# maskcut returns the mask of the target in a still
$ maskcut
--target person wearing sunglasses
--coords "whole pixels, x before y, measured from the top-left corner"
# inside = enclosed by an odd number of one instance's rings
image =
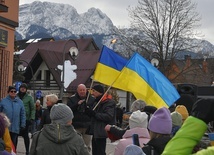
[[[16,149],[17,146],[17,143],[18,135],[20,131],[20,129],[24,129],[26,124],[25,108],[24,107],[22,100],[17,97],[16,94],[16,88],[13,86],[9,86],[8,89],[8,95],[0,101],[0,112],[3,112],[9,119],[11,123],[10,128],[9,126],[9,130],[11,138],[11,139]]]

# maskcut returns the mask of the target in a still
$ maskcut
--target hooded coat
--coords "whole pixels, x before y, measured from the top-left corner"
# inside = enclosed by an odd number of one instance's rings
[[[185,121],[181,128],[179,130],[173,138],[169,142],[166,146],[162,154],[163,155],[170,155],[174,154],[179,155],[188,155],[192,154],[193,149],[195,145],[197,145],[206,131],[207,129],[207,124],[201,120],[195,117],[191,116],[189,116]],[[206,148],[208,149],[203,149],[194,154],[195,155],[213,155],[214,153],[214,148],[213,146],[211,147]]]
[[[139,142],[141,147],[143,147],[145,143],[146,144],[150,139],[150,137],[148,129],[144,128],[143,128],[138,127],[134,128],[127,130],[123,136],[123,139],[119,140],[119,141],[115,149],[115,155],[122,155],[128,145],[133,144],[133,139],[132,139],[133,134],[138,134],[139,138]]]
[[[75,131],[72,125],[49,124],[45,125],[44,125],[43,129],[35,134],[33,137],[32,146],[31,144],[30,153],[32,155],[81,155],[89,155],[88,149],[85,145],[83,140],[79,134]]]
[[[107,124],[114,125],[116,121],[116,112],[115,107],[116,109],[116,104],[114,100],[112,100],[110,96],[106,95],[102,100],[95,110],[94,111],[96,112],[95,116],[91,118],[91,126],[90,126],[88,131],[87,134],[90,134],[94,136],[94,138],[107,138],[108,136],[106,130],[105,132],[105,127]],[[102,96],[101,97],[96,99],[97,100],[95,101],[99,101]],[[97,102],[95,102],[94,106],[95,104],[96,106]]]
[[[22,100],[17,97],[14,97],[16,98],[12,100],[9,95],[8,96],[2,99],[0,103],[0,112],[3,112],[9,119],[11,123],[10,128],[9,126],[9,131],[15,133],[19,134],[21,126],[23,128],[24,128],[26,124],[26,120],[25,109]]]

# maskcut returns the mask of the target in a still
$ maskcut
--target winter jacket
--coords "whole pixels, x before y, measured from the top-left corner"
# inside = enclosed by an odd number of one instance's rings
[[[122,139],[125,132],[129,129],[130,129],[128,125],[127,127],[123,129],[114,125],[113,124],[110,128],[110,133],[117,137],[119,138],[117,139]]]
[[[161,155],[166,145],[170,140],[171,139],[170,135],[168,136],[163,136],[156,138],[151,139],[146,145],[142,148],[144,153],[147,155]],[[153,152],[155,153],[152,153]]]
[[[4,117],[6,128],[5,126],[5,131],[3,137],[2,138],[4,142],[5,146],[5,150],[9,152],[11,152],[12,148],[12,144],[11,146],[12,143],[9,131],[10,121],[7,116],[3,113],[0,113],[0,115]]]
[[[35,120],[35,106],[34,101],[32,97],[33,96],[31,96],[27,93],[26,92],[22,99],[25,109],[26,116],[26,120]],[[20,94],[16,95],[19,96],[19,95]]]
[[[91,134],[95,137],[93,138],[107,138],[108,136],[106,130],[105,132],[105,127],[107,124],[114,125],[116,122],[116,108],[115,110],[116,105],[115,101],[107,97],[104,97],[102,101],[99,104],[94,111],[96,112],[95,117],[94,115],[91,119],[91,122],[89,134]],[[99,101],[98,98],[97,101]],[[96,104],[97,103],[93,104],[96,105]]]
[[[74,114],[74,117],[72,121],[74,123],[72,123],[75,129],[82,128],[88,128],[90,124],[90,117],[86,114],[85,113],[86,106],[92,107],[95,100],[94,97],[93,97],[90,95],[87,103],[85,102],[80,105],[78,105],[78,103],[81,99],[82,100],[78,94],[79,93],[77,93],[73,95],[69,98],[68,99],[67,105],[70,107]],[[86,98],[85,99],[86,101]]]
[[[51,122],[50,115],[50,111],[52,107],[53,106],[48,106],[50,107],[46,107],[48,108],[44,110],[42,114],[40,124],[38,128],[38,130],[41,130],[45,124],[50,124]]]
[[[9,131],[8,127],[6,127],[5,130],[3,137],[3,138],[5,145],[5,150],[9,152],[11,152],[12,148],[12,144],[11,146],[12,143]]]
[[[8,96],[2,99],[0,103],[0,112],[6,113],[5,114],[9,119],[11,123],[10,128],[9,126],[9,131],[15,133],[19,134],[21,126],[23,128],[24,128],[26,124],[26,120],[25,109],[22,100],[21,100],[17,97],[14,98],[16,99],[11,99],[9,95]]]
[[[197,118],[190,116],[185,120],[185,121],[181,128],[179,130],[176,134],[169,142],[166,146],[163,152],[163,155],[170,155],[174,154],[179,155],[187,155],[191,154],[194,147],[201,139],[207,129],[207,124],[201,120]],[[208,148],[197,152],[195,155],[213,155],[214,153],[214,147],[208,147]]]
[[[131,145],[129,144],[133,144],[133,142],[132,135],[134,134],[138,134],[140,146],[143,147],[145,143],[146,144],[150,139],[150,136],[148,130],[149,129],[143,128],[135,127],[137,128],[134,128],[127,130],[123,136],[123,139],[119,140],[119,141],[115,149],[115,155],[123,155],[123,153],[125,150],[126,146]]]
[[[0,138],[0,155],[12,155],[10,153],[5,150],[4,140],[3,142],[2,138]]]
[[[72,125],[49,124],[48,124],[43,126],[45,127],[44,128],[33,136],[32,144],[30,150],[30,155],[35,155],[35,153],[38,155],[89,155],[88,149],[85,145],[83,140],[79,134],[75,131]]]

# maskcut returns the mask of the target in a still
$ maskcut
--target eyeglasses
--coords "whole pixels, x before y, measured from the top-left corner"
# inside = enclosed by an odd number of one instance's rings
[[[16,93],[16,91],[9,91],[12,93]]]

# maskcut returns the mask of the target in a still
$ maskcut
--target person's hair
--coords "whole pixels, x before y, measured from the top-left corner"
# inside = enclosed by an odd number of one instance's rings
[[[146,103],[142,100],[138,99],[136,100],[132,103],[130,111],[133,112],[138,110],[142,110],[146,105]]]
[[[54,104],[56,104],[58,100],[58,96],[54,94],[48,94],[50,95],[46,95],[46,99],[49,98],[50,102]]]
[[[162,134],[150,131],[150,139],[152,139],[162,137],[167,137],[171,135],[169,134]]]
[[[3,118],[4,117],[6,127],[8,127],[12,124],[11,123],[8,117],[2,112],[0,112],[0,114]]]

